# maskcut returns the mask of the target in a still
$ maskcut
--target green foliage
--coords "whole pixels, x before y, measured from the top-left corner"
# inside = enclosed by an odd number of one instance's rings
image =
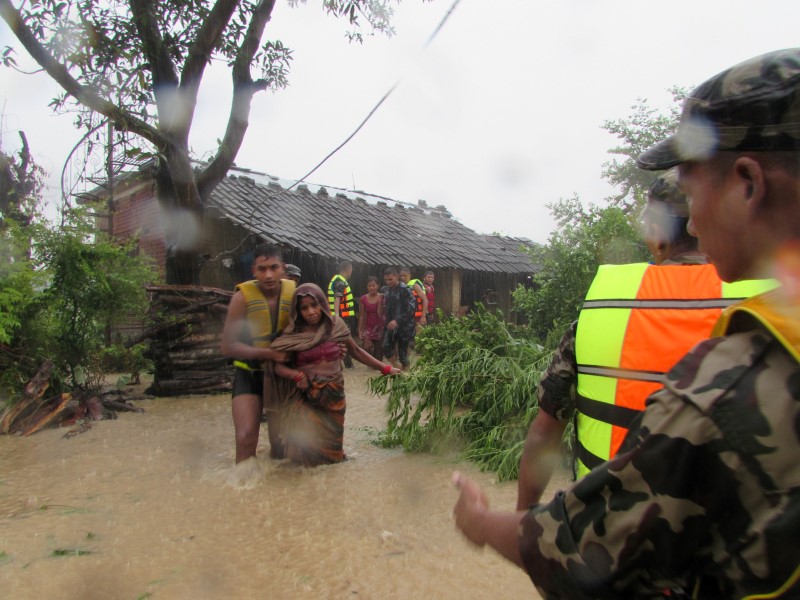
[[[528,424],[537,408],[536,387],[541,372],[549,357],[541,347],[529,340],[512,337],[499,312],[489,313],[478,303],[474,312],[462,318],[449,317],[424,329],[418,337],[416,348],[423,356],[404,377],[372,379],[369,386],[374,393],[387,394],[390,416],[386,430],[378,438],[384,446],[401,445],[407,452],[429,451],[434,452],[463,451],[465,456],[487,469],[496,470],[501,480],[517,477],[519,459]]]
[[[38,196],[41,187],[42,169],[32,160],[24,133],[20,132],[21,147],[17,153],[7,154],[0,149],[0,399],[3,395],[3,379],[19,383],[19,372],[8,374],[6,366],[20,365],[20,369],[11,370],[23,372],[30,362],[25,352],[20,352],[19,337],[31,338],[34,333],[28,326],[36,312],[37,291],[44,287],[44,280],[41,274],[34,269],[31,260],[32,240],[42,230],[36,220],[40,218]],[[2,133],[0,133],[0,147],[2,147]]]
[[[673,101],[667,113],[663,114],[656,109],[649,106],[646,99],[640,99],[631,107],[632,113],[626,118],[605,121],[601,127],[621,140],[621,144],[609,150],[610,154],[620,156],[604,163],[602,175],[607,181],[618,188],[619,192],[607,199],[612,206],[620,207],[629,214],[637,212],[645,202],[647,190],[657,174],[639,169],[635,163],[636,157],[649,148],[673,134],[677,127],[682,101],[688,96],[689,90],[681,87],[674,87],[669,90]]]
[[[508,346],[516,343],[511,334],[508,325],[503,322],[501,313],[489,313],[482,304],[478,303],[474,311],[464,318],[445,315],[442,311],[438,312],[439,326],[425,327],[415,339],[415,349],[421,356],[418,362],[423,365],[439,362],[446,356],[453,354],[466,347],[488,348],[500,355],[504,354]]]
[[[585,208],[577,197],[548,205],[557,222],[557,229],[550,235],[547,245],[530,247],[531,260],[541,268],[533,276],[531,289],[519,286],[512,294],[515,310],[527,317],[531,331],[547,347],[554,348],[566,327],[576,319],[587,290],[600,264],[619,264],[647,260],[648,255],[637,227],[620,207],[601,208],[593,205]]]
[[[100,375],[97,370],[99,356],[103,347],[105,327],[121,323],[130,313],[143,314],[148,304],[144,285],[155,278],[148,260],[135,255],[135,239],[121,246],[93,228],[92,206],[84,206],[69,211],[64,227],[57,229],[47,229],[37,247],[40,266],[48,271],[50,281],[44,292],[57,346],[51,350],[57,358],[54,362],[73,378],[79,365],[90,368],[93,383]]]
[[[33,291],[36,274],[33,270],[27,254],[29,250],[29,240],[27,230],[13,221],[7,221],[4,228],[0,228],[0,344],[9,344],[15,333],[21,327],[23,316],[34,298]]]
[[[152,361],[146,358],[145,354],[148,349],[148,344],[144,342],[136,344],[127,348],[124,343],[118,342],[101,349],[98,357],[99,361],[98,371],[102,373],[119,373],[128,374],[120,377],[117,382],[117,388],[129,384],[138,384],[141,372],[152,369]]]
[[[51,390],[59,392],[61,385],[98,386],[107,370],[109,353],[125,354],[133,369],[142,367],[141,349],[105,349],[106,328],[134,315],[143,315],[147,305],[145,285],[158,277],[148,259],[134,255],[135,240],[120,246],[96,230],[94,222],[95,207],[86,205],[65,213],[63,227],[53,228],[36,225],[27,228],[25,235],[31,236],[33,252],[31,260],[3,261],[0,268],[5,270],[0,281],[0,298],[4,311],[0,323],[1,341],[7,346],[0,360],[0,390],[9,396],[34,374],[47,357],[55,362]],[[10,227],[5,233],[10,236],[13,231]]]

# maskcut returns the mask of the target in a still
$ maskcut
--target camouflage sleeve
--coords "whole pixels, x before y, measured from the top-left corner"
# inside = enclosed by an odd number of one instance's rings
[[[701,577],[701,596],[735,597],[775,591],[792,578],[800,557],[800,467],[796,458],[800,455],[800,366],[769,336],[761,332],[749,332],[703,341],[669,372],[666,386],[649,397],[646,409],[632,430],[622,451],[547,504],[534,507],[524,516],[520,529],[520,551],[526,570],[544,598],[627,597],[659,597],[666,590],[691,590]]]
[[[563,423],[568,421],[572,418],[575,409],[572,389],[577,379],[577,368],[575,348],[577,321],[572,323],[567,331],[563,335],[547,369],[542,376],[538,388],[539,406],[543,411]]]

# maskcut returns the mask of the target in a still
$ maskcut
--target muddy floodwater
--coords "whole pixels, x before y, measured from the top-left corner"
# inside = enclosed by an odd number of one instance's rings
[[[379,448],[372,443],[376,430],[385,425],[385,399],[368,395],[366,381],[374,372],[359,364],[346,373],[347,405],[345,449],[351,461],[309,470],[267,459],[266,428],[262,428],[259,458],[235,469],[229,396],[167,398],[136,402],[146,410],[145,414],[120,414],[118,420],[95,423],[89,431],[65,440],[65,429],[45,430],[29,437],[0,436],[0,598],[92,599],[413,598],[538,598],[526,575],[490,551],[471,548],[454,528],[450,514],[456,495],[448,480],[454,467],[466,471],[486,486],[492,506],[514,508],[517,483],[495,484],[493,476],[452,460]]]

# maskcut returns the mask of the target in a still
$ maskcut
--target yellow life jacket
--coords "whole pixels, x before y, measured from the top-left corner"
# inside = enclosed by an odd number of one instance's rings
[[[721,336],[728,332],[731,326],[731,322],[736,315],[747,314],[754,318],[771,333],[792,356],[800,364],[800,303],[789,301],[782,289],[777,289],[772,291],[758,295],[735,305],[725,310],[713,329],[712,336]]]
[[[341,274],[335,274],[329,283],[327,293],[332,316],[336,314],[335,305],[334,283],[338,280],[344,281],[344,293],[340,300],[339,309],[339,316],[345,318],[355,315],[355,307],[354,298],[348,282]]]
[[[256,347],[266,347],[288,326],[292,299],[296,286],[295,282],[290,280],[281,280],[277,315],[271,314],[268,302],[255,279],[238,285],[235,288],[243,293],[246,304],[246,317],[251,338],[252,345]]]
[[[626,435],[631,421],[643,410],[646,398],[663,385],[663,377],[695,344],[709,337],[723,309],[743,299],[775,287],[777,283],[771,280],[745,281],[729,284],[720,280],[713,265],[656,265],[637,263],[625,265],[604,265],[600,267],[587,295],[579,317],[576,338],[576,357],[578,374],[576,406],[577,457],[576,470],[578,477],[615,455]]]

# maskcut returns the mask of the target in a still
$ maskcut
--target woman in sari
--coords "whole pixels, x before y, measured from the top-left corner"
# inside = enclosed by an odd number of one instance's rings
[[[282,335],[271,344],[272,349],[291,353],[287,364],[276,364],[270,387],[273,398],[281,398],[281,411],[284,415],[283,436],[288,458],[307,467],[340,462],[346,459],[342,446],[346,404],[341,362],[340,343],[344,346],[352,358],[387,375],[399,373],[397,369],[379,361],[357,345],[352,338],[348,327],[341,318],[331,315],[326,294],[315,284],[301,284],[296,290],[292,299],[289,323]]]

